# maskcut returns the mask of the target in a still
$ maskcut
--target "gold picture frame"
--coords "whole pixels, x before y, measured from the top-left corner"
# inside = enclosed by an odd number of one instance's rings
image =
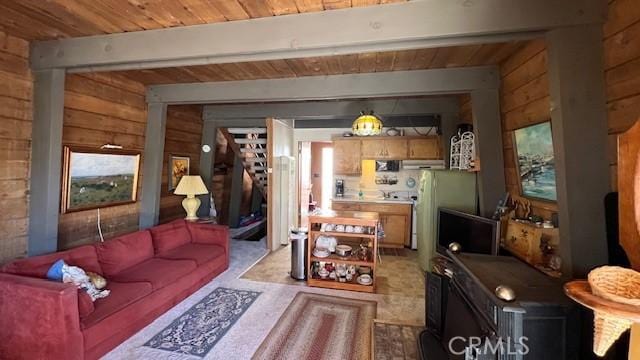
[[[75,212],[134,203],[137,201],[140,160],[140,152],[111,149],[107,150],[89,148],[65,146],[63,153],[63,177],[61,203],[61,213]]]
[[[177,186],[182,177],[186,175],[190,175],[190,157],[186,156],[174,155],[170,155],[169,159],[168,174],[168,189],[171,193]]]

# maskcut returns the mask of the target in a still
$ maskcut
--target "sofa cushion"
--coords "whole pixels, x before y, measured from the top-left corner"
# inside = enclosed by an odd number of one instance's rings
[[[165,312],[196,291],[226,269],[225,262],[226,257],[219,257],[197,268],[185,276],[181,277],[167,286],[152,293],[109,316],[92,326],[85,328],[82,332],[84,339],[85,358],[92,359],[97,359],[124,341]]]
[[[186,221],[183,219],[179,219],[165,224],[159,225],[149,229],[152,235],[153,243],[156,254],[161,254],[191,242],[191,237],[186,225]]]
[[[87,291],[83,289],[78,289],[78,305],[79,315],[80,319],[84,319],[94,312],[95,308],[94,303]]]
[[[60,259],[64,260],[68,265],[77,266],[86,271],[91,271],[100,274],[104,273],[99,263],[94,245],[85,245],[68,250],[54,253],[17,260],[6,265],[2,269],[3,272],[19,275],[41,278],[46,278],[47,272],[53,263]]]
[[[96,245],[96,249],[99,262],[104,272],[105,277],[109,280],[110,277],[128,268],[152,258],[154,254],[150,231],[144,230],[117,237],[100,244]]]
[[[162,288],[188,274],[194,270],[197,266],[195,261],[191,260],[171,260],[159,258],[152,258],[125,270],[111,278],[118,282],[140,282],[142,281],[151,283],[153,291]]]
[[[80,321],[83,329],[91,327],[105,318],[113,314],[126,307],[132,303],[150,294],[152,290],[151,284],[147,282],[134,282],[122,283],[111,281],[107,287],[111,291],[109,296],[97,300],[93,303],[94,311]]]
[[[185,260],[194,260],[197,264],[199,266],[209,261],[218,257],[225,257],[225,251],[222,246],[214,245],[194,244],[190,243],[181,246],[158,256],[158,257],[166,259]]]
[[[221,225],[207,224],[191,222],[187,222],[187,227],[191,235],[192,243],[209,244],[213,244],[222,246],[228,249],[229,243],[229,234],[228,227]]]

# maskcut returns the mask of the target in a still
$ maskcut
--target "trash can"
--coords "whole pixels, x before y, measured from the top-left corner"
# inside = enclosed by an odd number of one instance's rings
[[[291,244],[291,277],[297,280],[305,280],[306,276],[307,248],[306,250],[307,238],[307,229],[303,228],[298,229],[292,229],[289,237]]]

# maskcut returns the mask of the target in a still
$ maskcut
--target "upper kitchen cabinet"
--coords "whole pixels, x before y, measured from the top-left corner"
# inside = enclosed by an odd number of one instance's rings
[[[407,159],[408,155],[408,147],[407,140],[402,138],[394,139],[383,139],[377,138],[373,139],[362,139],[362,159],[377,159],[400,160]]]
[[[430,137],[409,139],[408,142],[409,153],[408,156],[409,159],[424,159],[429,160],[442,159],[442,149],[441,145],[440,138],[436,136]]]
[[[359,175],[361,172],[361,142],[348,139],[333,139],[334,170],[334,174],[339,175]]]

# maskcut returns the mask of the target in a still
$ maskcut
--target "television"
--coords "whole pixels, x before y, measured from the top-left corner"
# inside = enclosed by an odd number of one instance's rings
[[[451,242],[458,242],[461,246],[461,252],[466,253],[473,253],[493,255],[498,255],[500,239],[500,230],[499,221],[454,210],[445,208],[440,208],[438,214],[437,251],[445,256]]]

